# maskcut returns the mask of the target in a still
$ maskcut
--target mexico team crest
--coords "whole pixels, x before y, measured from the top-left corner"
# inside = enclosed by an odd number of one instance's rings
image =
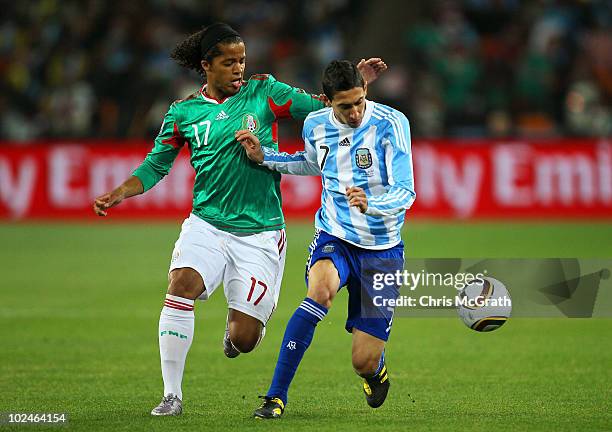
[[[246,129],[255,134],[258,132],[260,127],[260,123],[256,115],[247,113],[242,118],[242,129]]]
[[[372,165],[372,156],[369,149],[365,148],[361,148],[356,150],[356,164],[359,168],[364,169],[370,168]]]

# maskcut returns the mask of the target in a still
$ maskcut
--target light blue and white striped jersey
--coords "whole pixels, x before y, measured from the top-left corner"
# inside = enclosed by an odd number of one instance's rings
[[[302,135],[306,150],[294,154],[280,153],[264,147],[264,166],[286,174],[303,175],[321,175],[323,188],[320,207],[315,217],[315,227],[360,247],[370,249],[387,249],[401,242],[401,232],[406,210],[412,205],[415,195],[408,119],[400,112],[387,106],[367,100],[363,121],[357,129],[338,122],[331,107],[312,112],[305,120]],[[350,207],[345,192],[351,185],[364,189],[368,200],[367,212],[363,215],[357,207]]]

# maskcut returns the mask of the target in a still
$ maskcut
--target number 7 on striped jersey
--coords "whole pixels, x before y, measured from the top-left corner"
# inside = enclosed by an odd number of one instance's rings
[[[320,149],[325,151],[325,152],[321,161],[320,169],[322,171],[326,161],[326,159],[328,155],[330,150],[329,146],[325,145],[320,145],[319,147]]]

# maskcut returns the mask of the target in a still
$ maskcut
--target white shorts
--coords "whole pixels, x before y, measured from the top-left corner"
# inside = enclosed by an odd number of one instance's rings
[[[211,296],[218,286],[222,283],[229,308],[240,311],[259,320],[265,325],[275,309],[280,291],[286,255],[286,230],[268,231],[253,234],[241,233],[230,233],[221,230],[192,214],[183,222],[180,235],[175,244],[169,271],[180,268],[192,268],[200,274],[204,282],[205,290],[200,299],[205,300]]]

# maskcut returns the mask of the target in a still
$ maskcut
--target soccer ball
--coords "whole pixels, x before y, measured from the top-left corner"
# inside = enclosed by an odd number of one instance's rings
[[[459,294],[457,298],[457,309],[460,317],[466,326],[476,331],[483,332],[487,332],[495,330],[502,326],[511,315],[512,305],[510,295],[504,284],[498,280],[490,277],[482,277],[482,278],[469,281]]]

